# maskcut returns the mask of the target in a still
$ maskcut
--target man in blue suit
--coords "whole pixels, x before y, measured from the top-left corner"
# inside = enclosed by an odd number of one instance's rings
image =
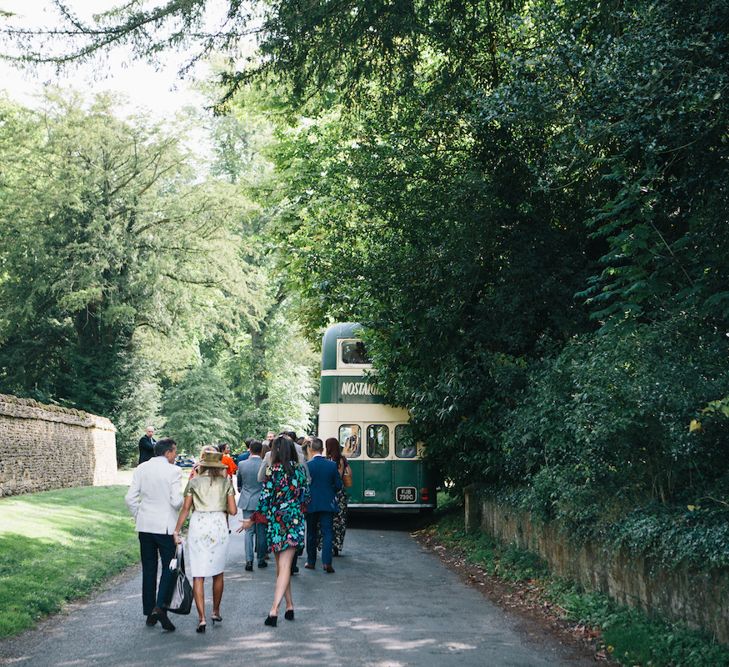
[[[311,499],[308,506],[306,517],[307,533],[306,538],[307,556],[306,569],[315,569],[317,553],[317,529],[321,527],[322,537],[322,559],[325,572],[334,573],[332,564],[333,520],[334,515],[338,509],[335,498],[336,492],[342,488],[342,481],[335,463],[323,457],[323,441],[318,438],[313,438],[310,447],[312,457],[307,464],[311,476],[310,489]]]

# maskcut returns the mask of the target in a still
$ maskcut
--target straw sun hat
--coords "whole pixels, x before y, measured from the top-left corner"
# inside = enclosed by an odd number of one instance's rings
[[[224,468],[228,467],[222,462],[222,453],[211,449],[204,449],[201,455],[199,462],[200,467],[215,468]]]

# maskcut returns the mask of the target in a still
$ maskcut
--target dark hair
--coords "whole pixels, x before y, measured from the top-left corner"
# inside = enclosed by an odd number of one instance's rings
[[[293,467],[291,463],[292,441],[286,436],[280,435],[273,440],[271,444],[271,456],[270,460],[271,464],[281,463],[284,470],[290,476],[293,472]]]
[[[263,447],[262,443],[258,440],[251,440],[248,445],[248,448],[251,454],[258,455],[261,453]]]
[[[164,438],[157,441],[154,446],[154,456],[160,456],[164,455],[171,450],[176,447],[176,442],[171,438]]]
[[[326,456],[333,461],[339,466],[340,461],[342,457],[341,454],[341,450],[339,442],[336,438],[332,437],[326,439],[325,445],[326,449]]]
[[[298,451],[296,447],[297,442],[296,444],[293,440],[291,442],[290,440],[291,456],[292,463],[293,462],[299,463],[299,456]]]
[[[286,431],[282,433],[286,435],[293,441],[296,442],[297,438],[297,436],[295,432],[293,431]]]
[[[312,437],[310,447],[312,451],[317,452],[322,452],[324,448],[323,441],[317,437]]]

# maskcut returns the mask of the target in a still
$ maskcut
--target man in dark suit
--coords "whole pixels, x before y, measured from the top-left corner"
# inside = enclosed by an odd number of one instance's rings
[[[149,460],[155,456],[154,450],[154,446],[156,442],[154,438],[154,428],[151,426],[147,426],[145,434],[140,440],[138,445],[139,449],[139,459],[138,464],[141,464]]]
[[[322,537],[322,558],[324,569],[327,573],[335,573],[332,564],[333,518],[338,508],[335,500],[336,492],[342,488],[342,481],[335,463],[323,457],[323,441],[318,438],[313,438],[310,447],[312,457],[307,464],[311,478],[310,487],[311,499],[309,503],[306,516],[307,532],[306,538],[307,556],[306,569],[314,569],[317,555],[317,529],[321,527]]]

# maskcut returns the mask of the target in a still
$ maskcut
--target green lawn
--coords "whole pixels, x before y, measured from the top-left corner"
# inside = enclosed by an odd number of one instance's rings
[[[0,638],[13,635],[33,626],[36,620],[61,609],[65,602],[86,594],[107,578],[138,560],[138,543],[134,526],[123,500],[126,486],[63,489],[0,499]]]

